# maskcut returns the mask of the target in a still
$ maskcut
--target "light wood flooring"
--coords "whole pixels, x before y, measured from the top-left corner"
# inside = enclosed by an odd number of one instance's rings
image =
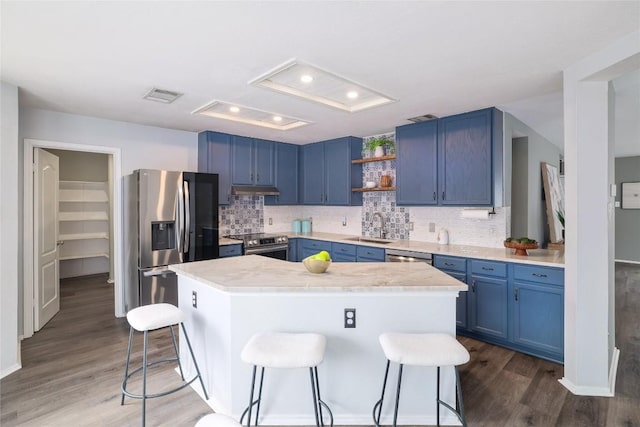
[[[126,399],[124,406],[120,406],[120,390],[128,337],[128,325],[125,319],[113,318],[113,287],[106,283],[106,276],[99,275],[61,281],[61,311],[40,332],[22,343],[22,369],[0,380],[0,426],[140,426],[140,400]],[[471,361],[460,369],[468,426],[640,426],[640,265],[616,264],[616,315],[617,345],[621,351],[615,398],[575,397],[557,382],[563,376],[563,366],[467,338],[459,338],[471,353]],[[172,395],[147,402],[147,426],[193,426],[199,418],[210,412],[209,408],[189,387]],[[154,389],[171,387],[179,377],[170,366],[161,366],[150,370],[151,385]],[[172,355],[171,343],[165,334],[151,335],[150,356]],[[138,364],[141,357],[141,342],[136,340],[132,362]]]

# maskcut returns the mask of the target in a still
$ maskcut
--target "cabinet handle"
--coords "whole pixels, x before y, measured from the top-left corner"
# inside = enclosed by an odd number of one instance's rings
[[[442,200],[445,200],[445,193],[443,190],[442,195]]]
[[[254,174],[252,173],[250,173],[250,180],[253,181],[254,179]]]
[[[473,294],[474,292],[475,294],[475,289],[476,281],[474,280],[472,280],[471,286]]]
[[[482,270],[490,271],[494,271],[494,268],[484,267],[482,267]]]
[[[545,274],[532,273],[533,276],[541,278],[546,278],[549,277]]]
[[[519,289],[518,288],[514,288],[514,297],[515,301],[519,301],[518,300]]]
[[[434,190],[433,195],[433,199],[435,202],[437,195],[435,191]]]
[[[456,264],[452,263],[445,262],[444,265],[447,266],[453,266]]]

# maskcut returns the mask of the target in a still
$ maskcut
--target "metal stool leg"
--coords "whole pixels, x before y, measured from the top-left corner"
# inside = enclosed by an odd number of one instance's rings
[[[456,386],[457,400],[460,408],[458,412],[457,408],[458,404],[456,404],[456,409],[444,401],[440,400],[439,385],[440,381],[440,367],[437,367],[437,408],[438,426],[440,425],[439,421],[440,405],[445,407],[455,414],[460,421],[464,427],[467,425],[465,420],[464,413],[464,405],[462,400],[461,387],[458,368],[457,366],[454,366],[455,375],[456,379]]]
[[[467,427],[466,420],[464,410],[464,405],[463,401],[462,394],[460,379],[458,366],[454,366],[455,371],[456,381],[457,393],[459,405],[459,417],[463,427]]]
[[[174,332],[173,330],[173,326],[169,326],[168,328],[169,328],[171,335],[173,345],[176,356],[176,358],[178,365],[182,381],[185,381],[180,358],[178,351],[177,345]]]
[[[190,354],[194,364],[195,369],[201,385],[206,400],[208,400],[208,396],[198,365],[192,349],[184,323],[180,323]]]
[[[403,368],[403,364],[399,364],[399,368],[396,397],[395,408],[394,413],[393,426],[396,427],[397,423],[397,419],[399,404],[400,393],[401,387],[401,383]]]
[[[381,397],[378,402],[374,405],[373,412],[373,418],[375,426],[378,427],[380,426],[380,421],[381,413],[383,402],[387,381],[390,364],[390,360],[387,360],[382,390]],[[378,410],[376,418],[376,407]]]
[[[318,410],[318,402],[316,394],[316,387],[314,379],[313,370],[313,368],[309,368],[312,391],[314,410],[315,418],[317,427],[320,427],[319,417]]]
[[[318,371],[317,366],[313,368],[314,370],[315,381],[318,400],[318,406],[320,418],[320,422],[322,426],[324,426],[323,413],[322,408],[324,407],[328,411],[330,418],[330,426],[333,427],[334,420],[332,412],[328,405],[322,400],[320,393],[319,381],[318,376]]]
[[[148,335],[148,331],[144,331],[143,357],[143,368],[142,399],[142,427],[145,427],[146,407],[146,385],[147,363],[147,353]]]
[[[134,332],[134,330],[131,326],[130,329],[128,348],[126,362],[125,371],[123,381],[121,387],[122,392],[121,401],[121,407],[124,403],[125,395],[124,390],[126,390],[126,385],[128,377],[129,371],[129,366],[131,350]]]
[[[258,397],[256,407],[256,413],[254,425],[257,426],[258,424],[259,416],[261,401],[263,385],[263,383],[265,368],[261,366],[260,385],[259,383]]]
[[[437,420],[437,426],[439,427],[440,425],[440,368],[438,365],[437,370],[437,398],[436,402]]]

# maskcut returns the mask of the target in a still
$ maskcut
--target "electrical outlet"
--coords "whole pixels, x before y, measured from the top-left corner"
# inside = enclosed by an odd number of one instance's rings
[[[197,308],[197,293],[196,291],[192,291],[192,304],[193,308]]]
[[[356,328],[356,309],[354,308],[345,308],[344,311],[344,328]]]
[[[431,222],[429,224],[429,232],[435,232],[435,223]]]
[[[342,225],[345,226],[347,225],[347,218],[348,217],[344,216],[342,221]]]
[[[269,225],[273,225],[273,220],[270,216],[270,218],[268,218],[268,223]]]
[[[414,224],[413,222],[409,222],[409,231],[413,231],[414,229]]]

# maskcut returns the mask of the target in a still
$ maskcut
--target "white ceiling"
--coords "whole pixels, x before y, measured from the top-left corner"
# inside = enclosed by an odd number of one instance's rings
[[[357,1],[285,2],[272,1],[198,2],[181,1],[167,2],[55,2],[1,1],[1,77],[20,87],[20,103],[25,106],[190,131],[213,130],[295,143],[306,143],[345,135],[366,136],[390,131],[411,117],[429,113],[440,117],[495,105],[511,113],[558,145],[562,145],[562,69],[640,28],[640,1],[506,2]],[[348,113],[249,85],[249,81],[292,58],[308,62],[398,99],[395,103],[355,113]],[[309,120],[313,124],[289,131],[280,131],[190,114],[195,109],[215,99]],[[152,86],[184,93],[175,103],[166,105],[141,99]]]

